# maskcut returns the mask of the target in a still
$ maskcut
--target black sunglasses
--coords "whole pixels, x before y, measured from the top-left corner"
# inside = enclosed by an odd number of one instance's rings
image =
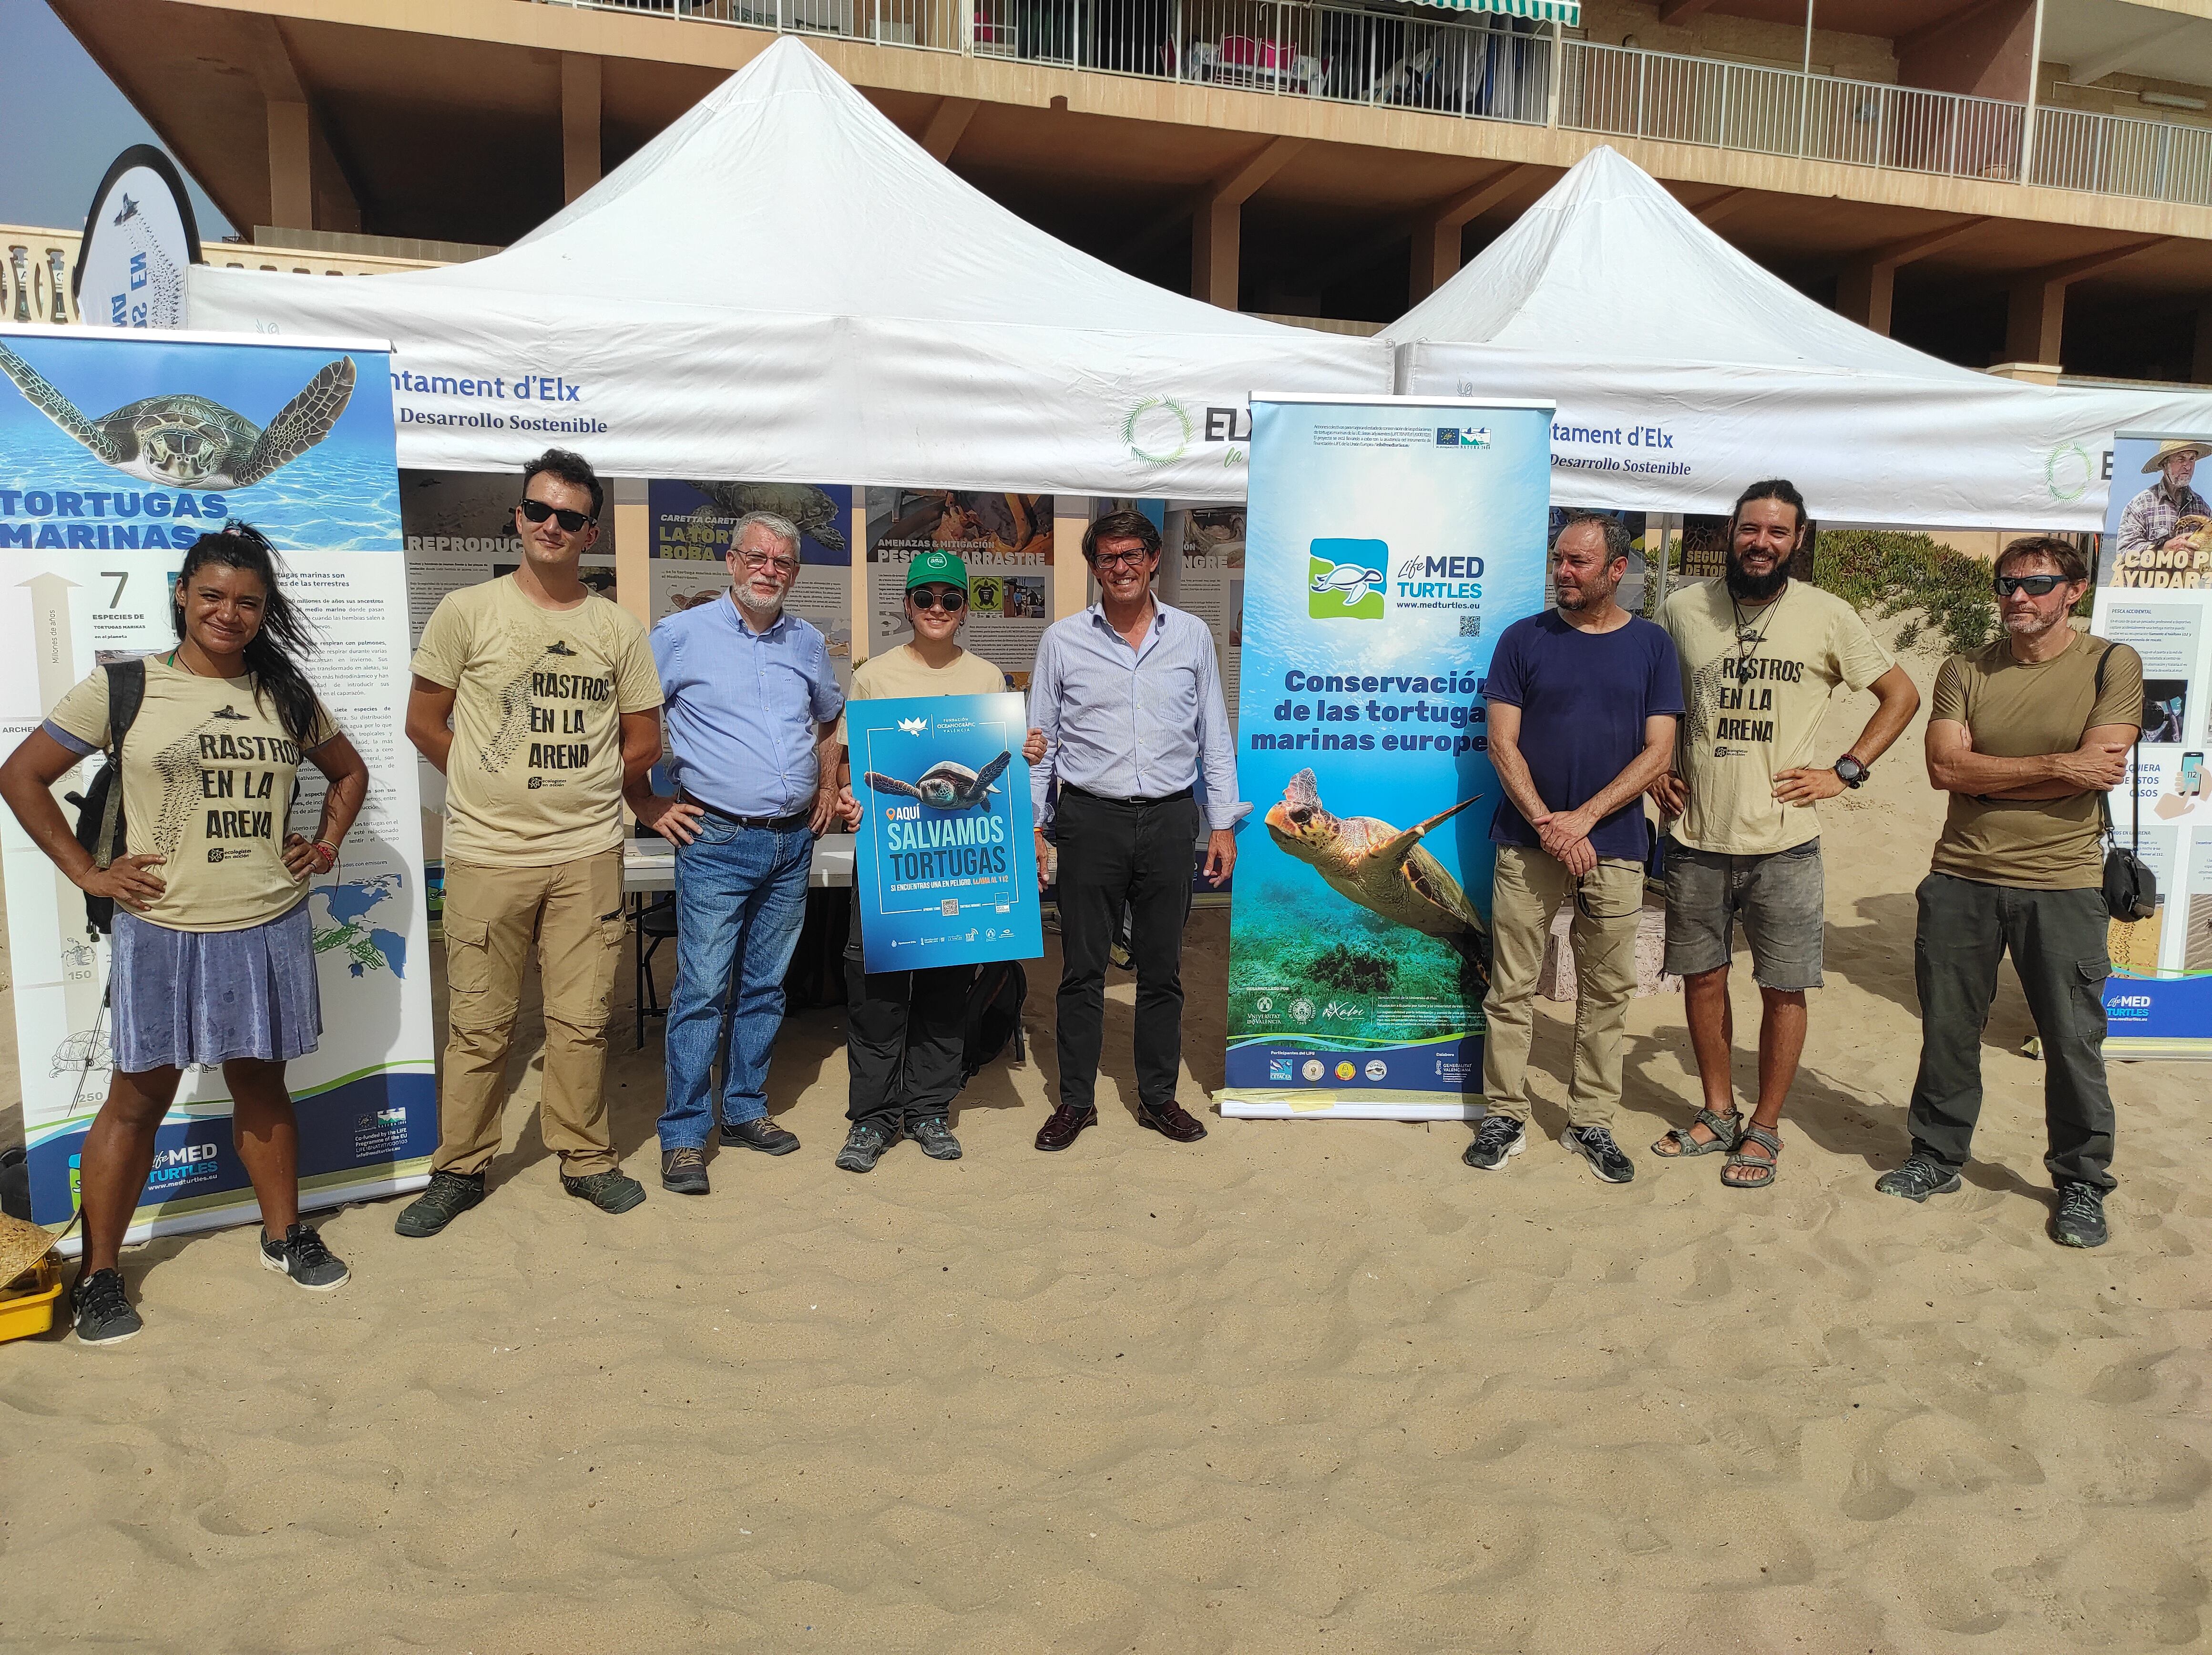
[[[964,609],[967,600],[965,592],[953,588],[923,588],[914,589],[907,595],[918,609],[940,609],[948,614],[957,613]]]
[[[569,534],[577,533],[597,520],[593,517],[583,512],[553,506],[542,501],[526,500],[519,503],[519,508],[528,521],[533,524],[543,524],[549,517],[556,519],[561,529]]]
[[[2035,597],[2042,597],[2067,582],[2063,575],[2046,574],[2035,574],[2026,576],[1997,576],[1993,582],[1996,593],[2002,597],[2008,597],[2018,591],[2024,591]]]

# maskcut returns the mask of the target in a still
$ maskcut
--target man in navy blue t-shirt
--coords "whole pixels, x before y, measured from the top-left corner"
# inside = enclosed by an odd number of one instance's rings
[[[1624,1184],[1635,1171],[1609,1130],[1622,1088],[1622,1031],[1636,983],[1635,951],[1648,843],[1642,793],[1671,763],[1682,699],[1676,651],[1665,630],[1625,610],[1614,601],[1631,549],[1626,528],[1608,514],[1573,513],[1555,537],[1550,561],[1558,607],[1510,625],[1499,638],[1486,686],[1491,757],[1505,794],[1493,817],[1492,976],[1485,1006],[1484,1090],[1487,1112],[1463,1158],[1470,1167],[1496,1170],[1525,1147],[1533,1002],[1549,931],[1563,901],[1576,905],[1570,935],[1577,981],[1577,1040],[1565,1147],[1586,1157],[1601,1179]]]

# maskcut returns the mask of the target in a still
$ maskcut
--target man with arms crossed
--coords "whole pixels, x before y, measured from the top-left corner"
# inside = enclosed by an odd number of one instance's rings
[[[1030,717],[1051,744],[1046,761],[1031,769],[1040,885],[1048,882],[1052,783],[1058,779],[1059,895],[1064,965],[1057,1000],[1059,1106],[1036,1137],[1039,1150],[1063,1150],[1097,1119],[1093,1093],[1103,1037],[1104,982],[1109,949],[1125,906],[1131,911],[1131,949],[1137,978],[1134,1035],[1139,1123],[1180,1143],[1203,1138],[1206,1128],[1177,1104],[1182,994],[1179,970],[1200,809],[1193,793],[1203,773],[1209,834],[1206,873],[1216,886],[1228,879],[1237,855],[1232,825],[1248,807],[1237,801],[1234,752],[1211,634],[1201,620],[1157,601],[1151,586],[1162,553],[1159,530],[1139,512],[1121,510],[1097,519],[1085,534],[1083,551],[1100,585],[1100,602],[1045,630],[1030,687]]]
[[[2102,1057],[2109,915],[2101,891],[2100,804],[2125,777],[2142,703],[2142,665],[2135,650],[2073,631],[2068,615],[2087,588],[2083,555],[2067,541],[2036,537],[2012,542],[1996,562],[1996,585],[2003,636],[1982,650],[1947,660],[1934,690],[1925,753],[1930,784],[1950,795],[1946,823],[1919,890],[1915,969],[1923,1025],[1922,1058],[1908,1113],[1912,1155],[1875,1187],[1916,1202],[1958,1189],[1983,1100],[1979,1047],[2003,955],[2009,951],[2043,1044],[2049,1168],[2061,1197],[2051,1232],[2062,1245],[2094,1248],[2108,1239],[2103,1198],[2111,1189],[2115,1118]]]
[[[1825,913],[1816,803],[1858,785],[1911,720],[1920,699],[1906,672],[1892,663],[1850,605],[1816,587],[1790,580],[1787,567],[1809,533],[1803,499],[1789,482],[1771,479],[1747,488],[1733,511],[1724,576],[1670,595],[1659,616],[1680,656],[1686,707],[1674,770],[1655,784],[1653,795],[1674,825],[1667,857],[1667,971],[1684,977],[1687,1020],[1705,1100],[1692,1126],[1674,1131],[1652,1147],[1662,1159],[1725,1153],[1723,1184],[1739,1190],[1770,1186],[1778,1174],[1778,1124],[1806,1039],[1806,991],[1821,985]],[[1759,1041],[1759,1100],[1748,1123],[1740,1121],[1731,1085],[1733,1017],[1727,983],[1735,924],[1741,918],[1765,1006]],[[1860,735],[1829,767],[1815,767],[1814,743],[1826,705],[1838,684],[1875,693],[1878,706]]]
[[[1533,1000],[1553,920],[1563,901],[1576,906],[1570,933],[1577,986],[1576,1047],[1565,1147],[1586,1158],[1601,1180],[1625,1184],[1635,1169],[1610,1132],[1622,1085],[1622,1029],[1636,985],[1635,949],[1648,846],[1642,795],[1671,762],[1682,688],[1673,644],[1662,629],[1620,609],[1613,596],[1626,570],[1631,543],[1622,523],[1601,512],[1573,513],[1556,536],[1551,557],[1557,609],[1512,623],[1499,639],[1486,683],[1490,755],[1505,793],[1490,827],[1497,852],[1492,901],[1492,980],[1485,1001],[1484,1091],[1487,1112],[1462,1160],[1474,1168],[1498,1169],[1525,1147],[1528,1108],[1525,1076],[1533,1031]]]
[[[803,925],[814,843],[838,813],[832,732],[844,702],[821,631],[784,608],[801,570],[799,530],[783,517],[756,511],[738,518],[726,555],[732,585],[724,599],[665,616],[650,637],[667,704],[671,767],[679,796],[632,795],[640,821],[675,844],[678,960],[666,1025],[667,1096],[659,1125],[664,1187],[677,1193],[708,1194],[705,1147],[717,1112],[711,1090],[715,1058],[722,1056],[721,1143],[780,1156],[800,1148],[797,1136],[769,1119],[765,1088],[770,1053],[785,1012],[784,980]]]
[[[428,1238],[484,1197],[487,1167],[500,1147],[506,1071],[526,964],[535,931],[544,996],[543,1138],[561,1158],[562,1187],[611,1214],[634,1209],[646,1191],[617,1166],[602,1088],[610,997],[626,929],[622,901],[621,798],[659,756],[661,693],[642,626],[623,608],[587,591],[578,578],[580,555],[596,542],[605,489],[580,457],[556,448],[530,463],[514,519],[523,557],[514,574],[447,594],[425,627],[415,659],[405,726],[409,739],[448,779],[444,918],[450,993],[439,1145],[428,1187],[398,1215],[398,1234]]]

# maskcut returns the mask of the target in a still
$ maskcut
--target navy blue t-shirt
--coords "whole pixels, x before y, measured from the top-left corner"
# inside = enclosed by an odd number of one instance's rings
[[[1662,627],[1636,616],[1615,631],[1595,634],[1577,629],[1548,610],[1509,625],[1499,639],[1484,689],[1487,701],[1517,706],[1522,715],[1517,745],[1540,798],[1554,810],[1577,809],[1613,781],[1644,749],[1646,717],[1684,712],[1680,672],[1674,645]],[[1601,820],[1589,838],[1599,857],[1643,862],[1648,852],[1640,797]],[[1493,843],[1536,847],[1538,834],[1508,797],[1497,809],[1489,834]]]

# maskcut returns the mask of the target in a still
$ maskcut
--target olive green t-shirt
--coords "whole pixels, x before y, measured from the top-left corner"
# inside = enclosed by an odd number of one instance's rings
[[[1686,711],[1678,727],[1676,765],[1688,788],[1686,813],[1670,829],[1677,843],[1716,854],[1759,855],[1791,849],[1818,837],[1819,821],[1813,805],[1784,805],[1774,797],[1775,777],[1784,769],[1830,766],[1840,754],[1814,751],[1814,741],[1827,703],[1838,684],[1863,691],[1893,664],[1849,603],[1816,587],[1792,579],[1776,600],[1753,609],[1735,605],[1723,578],[1678,590],[1664,602],[1658,619],[1677,646]]]
[[[161,656],[146,658],[144,698],[125,740],[122,773],[126,852],[164,858],[151,871],[166,883],[162,896],[137,912],[139,918],[174,931],[208,932],[247,929],[283,916],[307,894],[307,884],[284,868],[281,852],[302,749],[285,731],[270,695],[255,696],[253,678],[202,678]],[[104,750],[109,744],[109,677],[103,667],[64,694],[46,722],[82,748]],[[319,700],[307,751],[319,748],[339,732],[335,721]]]
[[[908,646],[902,645],[866,660],[854,672],[847,700],[1006,693],[1007,684],[1004,670],[990,662],[965,650],[944,668],[931,668]],[[841,713],[832,740],[839,745],[848,745],[844,715]]]
[[[1975,752],[1996,757],[2024,757],[2074,751],[2089,728],[2113,724],[2139,730],[2143,705],[2142,660],[2127,645],[2114,646],[2106,663],[2102,694],[2096,690],[2097,664],[2107,642],[2077,634],[2066,651],[2043,663],[2021,663],[2003,637],[1978,652],[1947,659],[1933,692],[1929,718],[1966,724]],[[2096,792],[2054,800],[1984,800],[1954,792],[1930,863],[1934,871],[1978,882],[2046,890],[2094,888],[2101,883],[2100,821]]]
[[[544,867],[617,848],[622,840],[620,715],[658,708],[664,700],[644,627],[625,609],[595,593],[571,609],[541,609],[507,576],[447,593],[426,625],[410,669],[415,675],[455,691],[453,742],[447,762],[447,856],[457,861]]]

